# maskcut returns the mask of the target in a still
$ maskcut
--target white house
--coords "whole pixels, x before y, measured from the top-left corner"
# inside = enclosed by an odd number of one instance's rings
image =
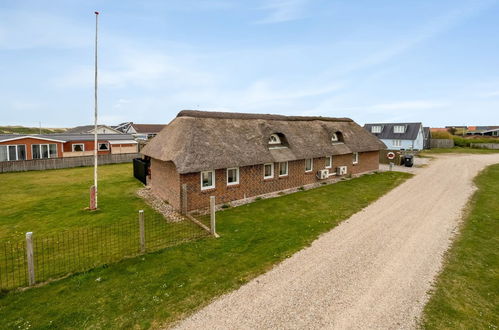
[[[425,146],[425,136],[422,123],[371,123],[364,125],[364,128],[377,137],[386,145],[388,150],[422,150]]]

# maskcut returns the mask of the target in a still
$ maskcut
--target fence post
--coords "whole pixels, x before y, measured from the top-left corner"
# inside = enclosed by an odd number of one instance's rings
[[[32,232],[27,232],[26,235],[26,251],[27,259],[28,277],[28,281],[30,286],[34,285],[35,283],[35,277],[34,258],[33,251]]]
[[[145,253],[146,248],[145,235],[144,213],[144,211],[143,210],[139,210],[139,223],[140,243],[140,251],[141,253]]]
[[[181,211],[183,215],[187,214],[187,184],[182,184],[182,200]]]
[[[215,196],[210,196],[210,231],[212,235],[217,236],[216,231],[215,205]]]
[[[395,163],[391,162],[389,164],[389,171],[393,171],[393,168],[394,164]]]

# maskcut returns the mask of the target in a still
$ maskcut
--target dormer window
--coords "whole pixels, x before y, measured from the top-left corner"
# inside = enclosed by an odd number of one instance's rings
[[[405,133],[405,126],[403,125],[395,125],[394,128],[394,133]]]
[[[269,144],[281,144],[281,140],[279,136],[276,134],[272,134],[269,139]]]
[[[332,133],[331,137],[331,141],[333,144],[336,143],[343,142],[343,138],[342,133],[338,131],[339,132]]]
[[[379,126],[372,126],[371,129],[371,133],[381,133],[381,128],[383,127]]]

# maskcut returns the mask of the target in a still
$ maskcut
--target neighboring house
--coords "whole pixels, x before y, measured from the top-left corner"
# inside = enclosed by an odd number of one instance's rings
[[[125,122],[127,123],[122,123],[114,127],[116,129],[124,133],[128,134],[132,134],[136,139],[143,140],[147,140],[152,138],[156,136],[166,125],[160,124],[136,124],[132,122]]]
[[[86,125],[84,126],[78,126],[67,130],[63,133],[76,134],[94,134],[95,130],[95,126],[93,125]],[[98,125],[97,130],[97,134],[122,134],[122,132],[118,130],[108,126],[104,125]]]
[[[350,119],[344,118],[309,117],[194,111],[184,110],[154,139],[145,146],[141,153],[150,159],[150,185],[154,193],[171,204],[175,209],[192,210],[204,208],[209,205],[209,196],[215,196],[218,204],[315,183],[345,175],[356,174],[378,170],[379,166],[379,150],[386,148],[379,140]]]
[[[499,136],[499,126],[470,126],[465,134],[470,135],[494,136],[495,137]]]
[[[386,145],[388,150],[420,150],[424,149],[425,143],[425,135],[423,129],[423,125],[420,123],[373,123],[364,125],[365,129],[377,137]]]
[[[16,134],[0,135],[0,161],[8,161],[72,157],[93,155],[94,151],[94,135],[88,134],[63,134],[22,135]],[[98,136],[98,154],[111,154],[134,153],[138,152],[138,147],[136,142],[131,135],[119,134],[102,134]]]

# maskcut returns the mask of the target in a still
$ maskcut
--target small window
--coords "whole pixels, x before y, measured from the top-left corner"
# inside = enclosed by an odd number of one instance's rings
[[[402,145],[402,141],[400,140],[393,140],[392,143],[394,147],[401,147]]]
[[[331,139],[332,142],[337,142],[339,141],[338,136],[336,133],[333,133]]]
[[[279,176],[287,176],[288,174],[288,162],[280,162],[279,165]]]
[[[227,171],[227,185],[232,185],[239,184],[239,168],[228,168]]]
[[[100,151],[104,151],[109,150],[109,145],[106,143],[100,143],[98,149]]]
[[[19,160],[26,160],[26,146],[24,145],[17,145],[18,159]]]
[[[405,126],[403,125],[395,125],[394,128],[394,133],[405,133]]]
[[[276,134],[272,134],[269,139],[269,144],[281,144],[281,141],[278,135]]]
[[[84,150],[84,144],[73,144],[72,147],[72,151],[75,152],[83,152]]]
[[[205,171],[201,172],[201,190],[210,189],[215,188],[215,173],[212,169],[211,171]]]
[[[381,126],[372,126],[371,129],[371,133],[381,133]]]
[[[358,152],[354,152],[353,155],[353,164],[358,164],[359,160],[359,156]]]
[[[305,172],[311,172],[313,169],[313,159],[306,159],[305,162]]]
[[[326,156],[325,164],[325,168],[331,168],[332,166],[332,156],[328,156],[327,158]]]
[[[274,178],[274,164],[272,163],[267,163],[269,164],[264,164],[264,179]]]
[[[0,145],[0,161],[8,161],[8,150],[7,146],[4,145]]]

